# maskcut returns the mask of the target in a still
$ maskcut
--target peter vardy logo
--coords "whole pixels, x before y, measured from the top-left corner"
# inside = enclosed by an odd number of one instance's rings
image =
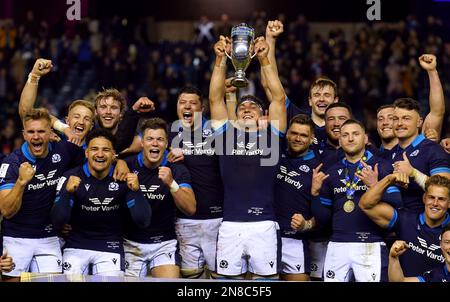
[[[188,141],[183,141],[183,145],[184,145],[189,148],[191,149],[198,148],[203,148],[207,142],[205,141],[206,142],[201,142],[194,145],[192,142]]]
[[[152,193],[160,187],[160,185],[152,185],[147,189],[145,185],[140,185],[140,188],[143,193]]]
[[[435,260],[439,261],[443,263],[445,259],[443,255],[435,253],[435,251],[440,251],[440,247],[437,245],[433,243],[432,244],[428,244],[426,240],[418,236],[417,237],[419,244],[420,245],[416,245],[412,242],[408,242],[408,247],[413,251],[422,255],[424,255],[429,258]]]
[[[154,194],[155,191],[160,188],[160,185],[152,185],[149,187],[148,188],[144,185],[140,185],[140,189],[148,199],[155,200],[163,200],[165,196],[165,194]]]
[[[89,198],[89,202],[90,200],[93,204],[98,205],[108,205],[112,202],[114,198],[105,198],[102,203],[99,198]]]
[[[43,174],[39,174],[35,175],[36,178],[41,181],[44,181],[48,179],[52,179],[57,171],[58,170],[53,170],[49,172],[47,176],[46,176]]]
[[[57,163],[61,161],[61,156],[58,154],[53,154],[52,157],[52,163]]]
[[[426,240],[422,239],[424,238],[417,237],[418,240],[421,246],[429,250],[434,251],[440,248],[440,246],[433,244],[432,243],[429,247],[427,244]]]
[[[81,209],[87,211],[91,212],[106,211],[104,212],[115,210],[117,210],[121,207],[118,205],[109,206],[112,202],[114,199],[114,197],[110,198],[104,198],[102,202],[99,198],[89,198],[89,201],[95,206],[89,206],[81,205]]]
[[[57,170],[58,169],[50,171],[47,175],[41,173],[34,176],[42,183],[31,184],[33,183],[28,184],[28,190],[36,190],[44,188],[47,184],[48,187],[53,186],[58,184],[59,180],[59,178],[53,179],[57,171]]]
[[[244,142],[240,142],[242,143],[237,143],[237,145],[238,147],[243,149],[244,148],[248,150],[250,150],[257,144],[255,143],[247,143],[247,144],[246,146]]]
[[[285,174],[291,177],[299,176],[300,174],[294,171],[288,172],[286,167],[282,166],[280,166],[280,169],[281,173]]]
[[[299,173],[295,171],[291,171],[289,172],[285,166],[280,166],[280,170],[281,174],[277,174],[277,179],[283,180],[287,183],[293,186],[297,189],[299,189],[303,186],[300,182],[300,181],[292,179],[293,178],[301,175]]]

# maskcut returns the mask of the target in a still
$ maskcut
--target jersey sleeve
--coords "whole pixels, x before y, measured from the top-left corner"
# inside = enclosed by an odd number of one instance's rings
[[[57,186],[57,194],[55,198],[54,204],[51,211],[51,216],[52,222],[56,230],[62,229],[63,225],[69,222],[71,216],[71,212],[74,202],[74,193],[69,193],[66,189],[66,185],[71,173],[67,171],[60,179]]]
[[[401,193],[400,189],[396,186],[394,185],[390,185],[385,191],[383,195],[381,200],[382,200],[387,203],[388,203],[395,208],[399,208],[403,205]],[[379,173],[378,180],[382,179],[393,172],[393,169],[391,165],[385,161],[381,161],[379,165]]]
[[[11,190],[14,186],[18,178],[19,174],[19,163],[9,158],[6,158],[3,163],[0,167],[0,191],[7,190]]]
[[[441,173],[449,173],[450,175],[450,155],[446,153],[440,145],[433,145],[433,147],[428,154],[429,158],[429,170],[427,174],[431,176]]]
[[[173,172],[173,177],[174,179],[178,184],[180,188],[188,188],[192,190],[191,181],[191,177],[189,172],[185,165],[181,164],[175,164],[172,166]]]

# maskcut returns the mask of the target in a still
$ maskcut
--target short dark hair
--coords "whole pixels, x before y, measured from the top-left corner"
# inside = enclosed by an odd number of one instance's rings
[[[398,108],[409,110],[413,110],[417,112],[420,116],[420,107],[419,102],[411,98],[400,98],[395,100],[394,105],[397,109]]]
[[[291,120],[289,124],[289,127],[291,127],[294,123],[297,124],[309,126],[311,129],[311,133],[314,133],[315,127],[315,126],[312,120],[308,115],[304,114],[296,114]]]
[[[447,188],[448,192],[448,196],[450,199],[450,179],[446,177],[439,175],[434,175],[430,177],[429,177],[426,182],[425,185],[425,189],[426,193],[428,189],[430,186],[438,186]]]
[[[150,129],[154,130],[163,129],[166,135],[167,140],[168,138],[168,126],[166,121],[161,118],[151,118],[144,121],[140,128],[141,134],[142,137],[145,131],[145,130]]]
[[[86,145],[88,146],[90,142],[91,141],[96,138],[101,137],[102,137],[110,141],[114,149],[115,142],[115,138],[111,132],[105,129],[101,128],[97,128],[89,132],[86,137]]]
[[[318,87],[319,89],[323,89],[325,86],[329,86],[333,87],[335,99],[338,95],[337,88],[337,84],[333,81],[327,77],[323,76],[322,76],[318,78],[311,84],[309,92],[309,97],[311,97],[311,95],[312,89]]]
[[[182,93],[183,94],[193,94],[198,95],[201,103],[203,97],[201,91],[196,87],[190,85],[186,85],[180,90],[177,97],[177,102]]]
[[[378,106],[377,113],[377,114],[382,110],[389,108],[395,109],[393,108],[395,108],[394,104],[385,104],[387,105],[383,105],[379,107]]]
[[[341,126],[341,128],[347,125],[353,124],[357,124],[358,125],[363,129],[364,133],[366,133],[366,129],[364,124],[361,122],[355,119],[349,119],[345,121]]]
[[[325,117],[327,114],[327,113],[330,109],[337,108],[346,108],[351,116],[352,116],[352,112],[351,107],[347,104],[343,102],[335,102],[337,103],[333,103],[328,106],[325,112]]]
[[[255,96],[251,95],[245,95],[241,97],[237,102],[235,111],[237,112],[238,109],[241,104],[248,101],[252,102],[258,105],[261,109],[264,115],[265,110],[268,110],[267,105],[264,101],[260,99]]]

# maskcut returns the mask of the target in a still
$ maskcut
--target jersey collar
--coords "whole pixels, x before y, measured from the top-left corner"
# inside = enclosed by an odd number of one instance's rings
[[[83,166],[83,170],[84,172],[87,177],[91,177],[91,174],[88,167],[88,163],[86,162]],[[110,169],[109,176],[112,177],[114,172],[114,166],[111,165]]]
[[[28,142],[22,143],[21,150],[23,154],[27,159],[29,161],[33,163],[35,163],[37,159],[37,158],[32,155],[29,150],[28,146]],[[53,150],[53,144],[49,142],[48,147],[49,152]]]
[[[448,224],[449,222],[450,224],[450,217],[448,213],[446,213],[445,216],[445,220],[442,222],[441,227],[442,228]],[[425,225],[425,215],[423,211],[419,216],[419,220],[421,225]]]
[[[366,149],[364,155],[365,157],[366,155],[366,162],[365,160],[366,164],[373,156],[373,154],[369,151]],[[343,159],[342,158],[342,162],[345,166],[346,163],[346,160],[345,155]],[[350,165],[354,165],[355,164],[349,163]]]

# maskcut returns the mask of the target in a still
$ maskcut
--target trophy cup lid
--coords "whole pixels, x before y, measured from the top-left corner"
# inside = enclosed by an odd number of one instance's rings
[[[249,26],[245,23],[240,23],[240,24],[233,27],[231,31],[231,38],[233,38],[235,36],[250,36],[252,40],[253,40],[255,36],[255,32],[253,28]]]

